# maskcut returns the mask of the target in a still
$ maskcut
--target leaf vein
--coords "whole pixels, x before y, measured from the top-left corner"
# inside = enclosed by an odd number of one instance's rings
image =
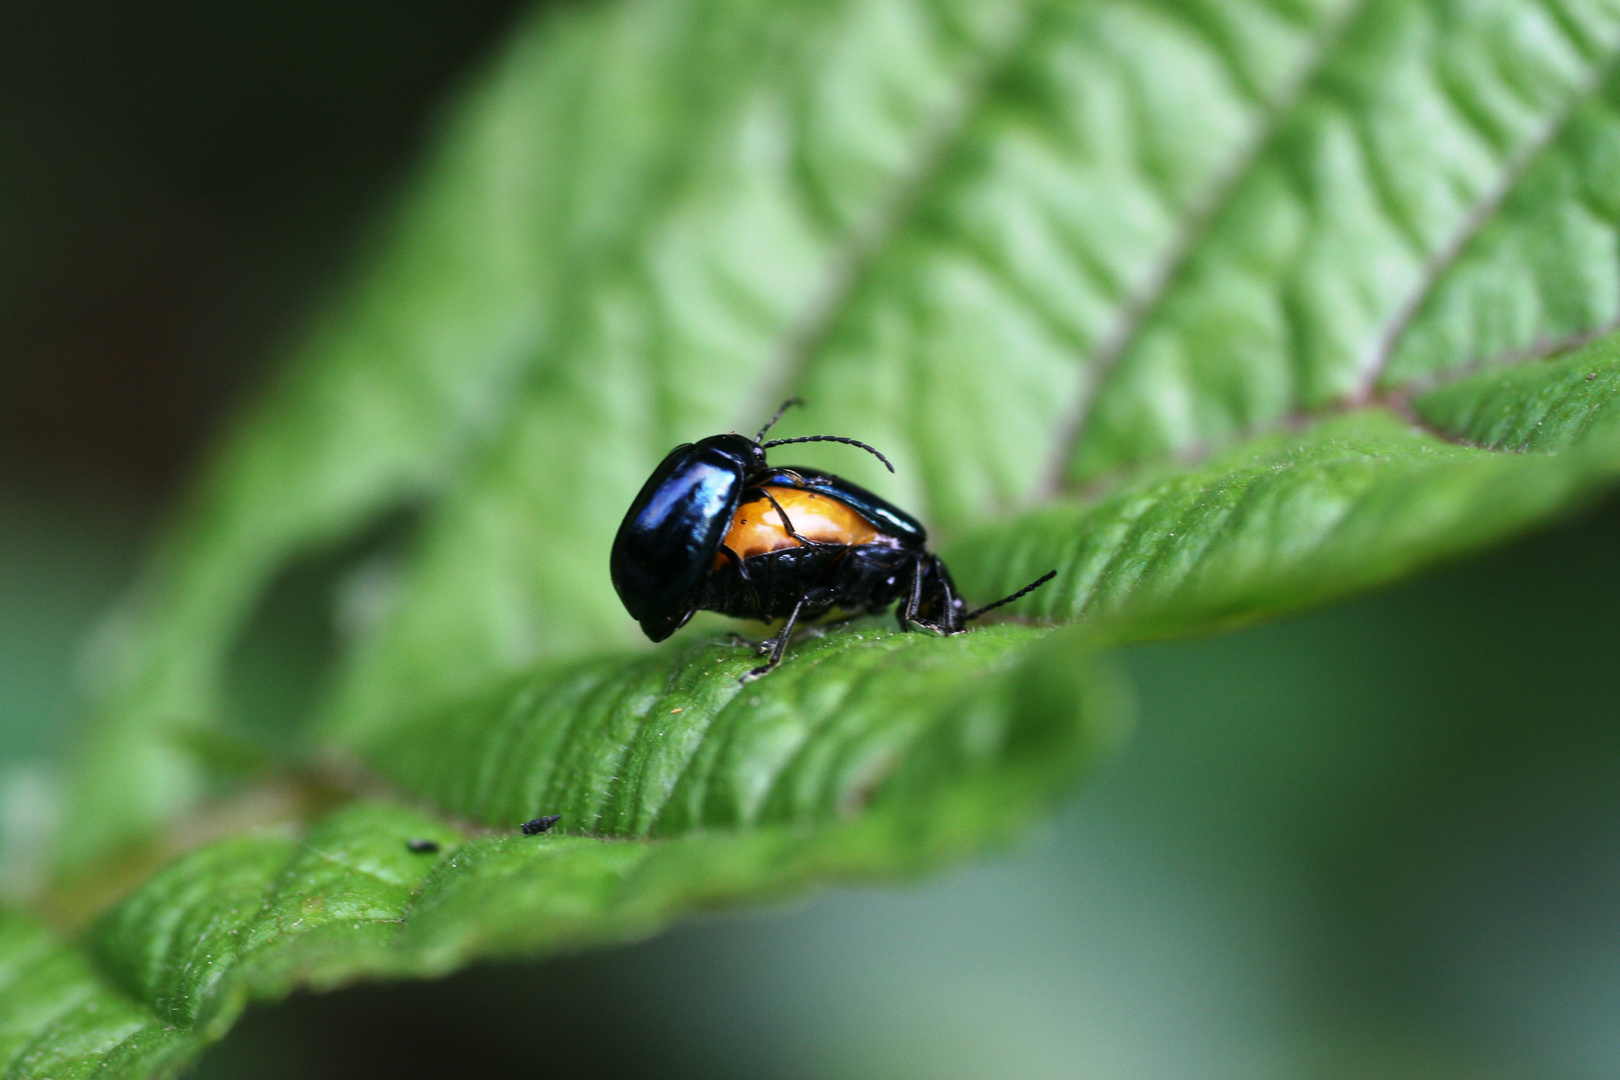
[[[1472,242],[1495,217],[1522,177],[1567,127],[1584,103],[1596,95],[1615,69],[1620,56],[1615,43],[1610,43],[1606,59],[1595,67],[1571,92],[1563,106],[1549,117],[1529,140],[1507,160],[1496,183],[1485,193],[1442,246],[1431,256],[1413,289],[1390,319],[1363,368],[1357,388],[1348,396],[1351,404],[1372,402],[1383,375],[1409,329],[1445,274],[1455,265]]]
[[[1058,431],[1054,454],[1047,466],[1041,494],[1051,498],[1063,490],[1070,463],[1086,431],[1103,384],[1138,339],[1149,320],[1178,281],[1221,212],[1232,203],[1252,169],[1284,129],[1287,120],[1323,74],[1334,55],[1336,45],[1371,5],[1369,0],[1352,0],[1334,17],[1327,20],[1298,71],[1262,111],[1254,133],[1221,174],[1211,182],[1203,199],[1189,211],[1180,235],[1145,278],[1141,287],[1123,305],[1114,329],[1098,345],[1088,360],[1088,387]]]
[[[935,131],[924,137],[916,166],[897,180],[887,203],[874,212],[865,226],[854,229],[842,251],[831,260],[820,298],[809,305],[797,328],[788,328],[777,358],[754,398],[745,404],[746,414],[738,420],[743,431],[762,414],[766,414],[800,382],[802,370],[827,342],[839,320],[895,236],[918,216],[936,180],[948,167],[995,96],[996,86],[1023,57],[1027,47],[1052,11],[1051,5],[1025,5],[1024,23],[985,55],[975,76],[968,78],[954,108],[948,109],[935,121]],[[1033,6],[1043,9],[1035,16],[1027,11]]]

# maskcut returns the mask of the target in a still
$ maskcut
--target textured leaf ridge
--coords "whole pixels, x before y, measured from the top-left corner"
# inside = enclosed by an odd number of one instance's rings
[[[844,879],[914,872],[1012,835],[1118,731],[1120,706],[1086,659],[1097,646],[1222,629],[1389,581],[1564,514],[1613,486],[1620,463],[1620,261],[1620,8],[1610,0],[1095,0],[870,0],[762,5],[733,0],[627,0],[538,14],[451,107],[432,154],[355,276],[277,383],[226,440],[135,592],[92,649],[96,715],[47,929],[22,915],[0,917],[0,1056],[12,1076],[155,1075],[178,1067],[251,1001],[365,977],[434,975],[481,956],[536,953],[645,935],[690,911]],[[900,467],[893,479],[847,448],[811,447],[793,460],[842,473],[923,514],[970,600],[992,599],[1053,568],[1058,578],[1007,612],[1026,621],[944,640],[858,625],[803,644],[769,680],[738,686],[753,656],[694,627],[661,649],[643,652],[606,579],[605,552],[624,506],[669,446],[734,426],[749,431],[789,392],[811,401],[780,433],[844,433],[879,445]],[[339,588],[343,648],[291,774],[324,776],[321,796],[279,805],[248,831],[230,825],[232,784],[196,747],[232,736],[225,663],[260,598],[286,566],[403,519],[402,538],[356,557]],[[79,925],[72,883],[115,876],[156,852],[165,866]],[[182,855],[177,816],[228,835]],[[516,822],[560,812],[563,835],[516,837]]]

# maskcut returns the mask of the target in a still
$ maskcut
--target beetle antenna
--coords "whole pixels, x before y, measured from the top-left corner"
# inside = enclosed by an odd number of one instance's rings
[[[1015,601],[1055,578],[1057,571],[1053,569],[1042,576],[1011,595],[977,609],[964,616],[964,622],[974,620],[994,609]]]
[[[759,444],[767,432],[771,429],[790,407],[804,404],[803,398],[791,397],[783,402],[783,403],[759,432],[754,441]]]
[[[886,466],[891,473],[895,472],[894,467],[885,456],[874,448],[864,443],[849,438],[825,435],[817,435],[776,440],[761,444],[762,450],[777,446],[786,444],[812,442],[833,442],[850,445],[863,449],[875,456]]]

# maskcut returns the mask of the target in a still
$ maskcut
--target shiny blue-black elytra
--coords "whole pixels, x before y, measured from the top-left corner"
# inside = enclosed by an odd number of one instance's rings
[[[863,443],[834,435],[763,441],[765,435],[795,399],[787,401],[753,439],[730,432],[674,448],[648,478],[623,519],[613,544],[610,566],[613,584],[627,611],[653,641],[665,640],[701,609],[764,622],[786,620],[777,634],[759,647],[770,659],[744,676],[745,682],[776,667],[796,626],[835,609],[853,615],[876,613],[901,600],[895,615],[903,632],[920,627],[943,634],[956,634],[985,612],[1018,598],[1054,577],[1054,571],[1000,601],[969,612],[942,560],[927,549],[927,532],[915,518],[858,485],[819,470],[770,466],[766,453],[772,446],[813,441],[839,442],[865,449],[894,471],[884,455]],[[786,510],[767,488],[804,492],[839,503],[862,521],[861,533],[812,539],[797,533]],[[785,546],[743,557],[726,543],[740,505],[767,502],[777,513]]]

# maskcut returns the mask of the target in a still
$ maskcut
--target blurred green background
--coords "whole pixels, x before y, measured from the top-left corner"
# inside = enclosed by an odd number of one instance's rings
[[[639,946],[538,965],[482,968],[440,982],[308,995],[250,1014],[197,1072],[234,1078],[488,1075],[778,1077],[1611,1078],[1620,1074],[1620,734],[1613,703],[1620,643],[1620,500],[1558,530],[1381,595],[1222,638],[1134,650],[1124,660],[1139,689],[1140,728],[1120,760],[1061,806],[1050,827],[1015,851],[910,887],[837,890],[790,910],[718,917]],[[12,0],[0,6],[0,729],[0,819],[15,846],[68,744],[74,668],[95,615],[127,581],[148,534],[210,434],[253,387],[387,202],[442,99],[517,13],[505,0],[279,5]],[[263,726],[294,712],[329,633],[321,573],[285,579],[242,648],[236,675]]]

